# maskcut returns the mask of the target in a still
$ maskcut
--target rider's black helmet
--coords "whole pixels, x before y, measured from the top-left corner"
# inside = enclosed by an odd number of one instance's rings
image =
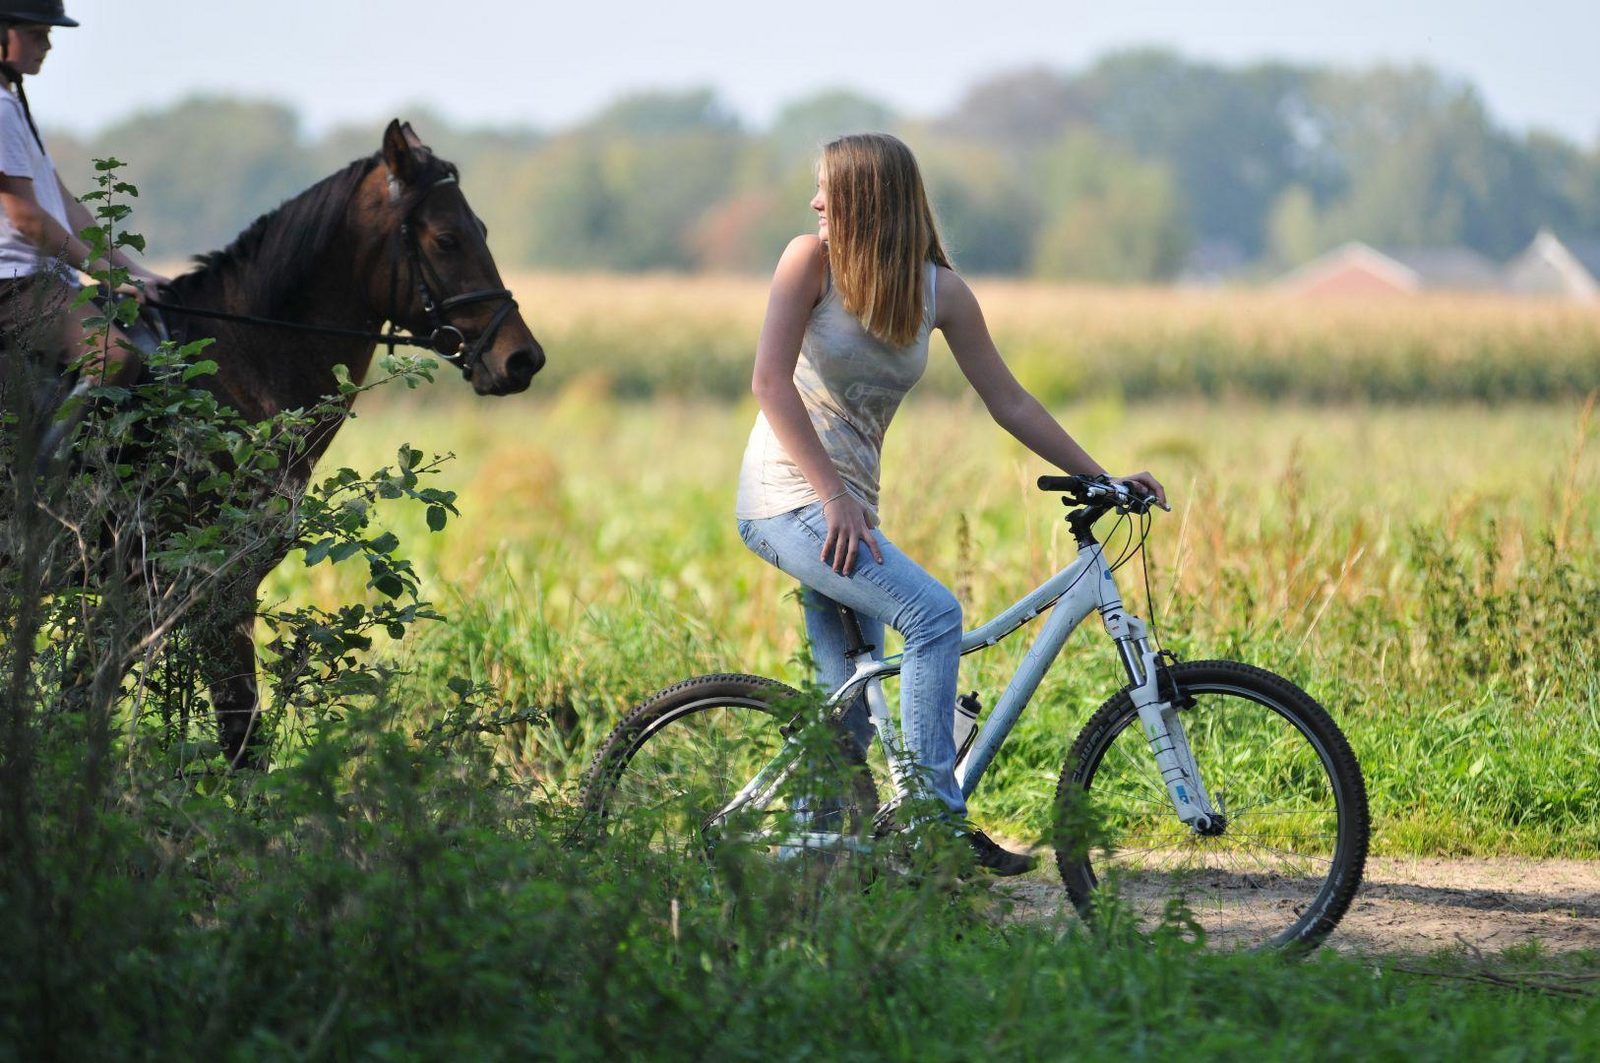
[[[39,24],[62,27],[77,27],[80,23],[66,16],[62,0],[0,0],[0,23]]]

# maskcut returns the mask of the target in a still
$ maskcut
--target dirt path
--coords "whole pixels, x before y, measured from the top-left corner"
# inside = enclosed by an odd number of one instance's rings
[[[1471,947],[1489,954],[1536,941],[1551,953],[1600,949],[1600,861],[1517,859],[1371,858],[1361,891],[1328,944],[1345,951],[1423,954],[1445,949]],[[996,886],[1015,902],[1014,919],[1050,919],[1070,908],[1050,854],[1043,852],[1040,870]]]

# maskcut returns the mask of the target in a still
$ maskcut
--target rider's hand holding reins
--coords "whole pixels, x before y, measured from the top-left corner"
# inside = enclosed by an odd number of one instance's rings
[[[131,296],[138,300],[141,304],[156,295],[159,288],[169,282],[170,278],[155,272],[135,263],[130,263],[125,267],[129,275],[127,283],[118,287],[118,293]]]
[[[848,576],[853,573],[862,543],[880,565],[884,561],[872,530],[867,508],[851,494],[842,490],[824,502],[824,513],[828,529],[820,559],[842,575]]]

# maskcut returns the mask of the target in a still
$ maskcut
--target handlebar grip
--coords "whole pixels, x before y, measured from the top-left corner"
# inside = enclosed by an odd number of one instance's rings
[[[1060,491],[1067,492],[1076,490],[1081,487],[1081,482],[1079,477],[1071,475],[1040,475],[1037,481],[1037,485],[1040,490],[1052,492]]]

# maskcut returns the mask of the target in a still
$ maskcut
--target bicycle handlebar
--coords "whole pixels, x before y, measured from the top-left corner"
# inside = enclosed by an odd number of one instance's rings
[[[1124,482],[1114,481],[1105,476],[1057,475],[1041,475],[1036,483],[1040,490],[1065,493],[1067,503],[1077,505],[1099,505],[1125,513],[1143,514],[1156,505],[1156,497],[1152,494],[1137,491]]]

